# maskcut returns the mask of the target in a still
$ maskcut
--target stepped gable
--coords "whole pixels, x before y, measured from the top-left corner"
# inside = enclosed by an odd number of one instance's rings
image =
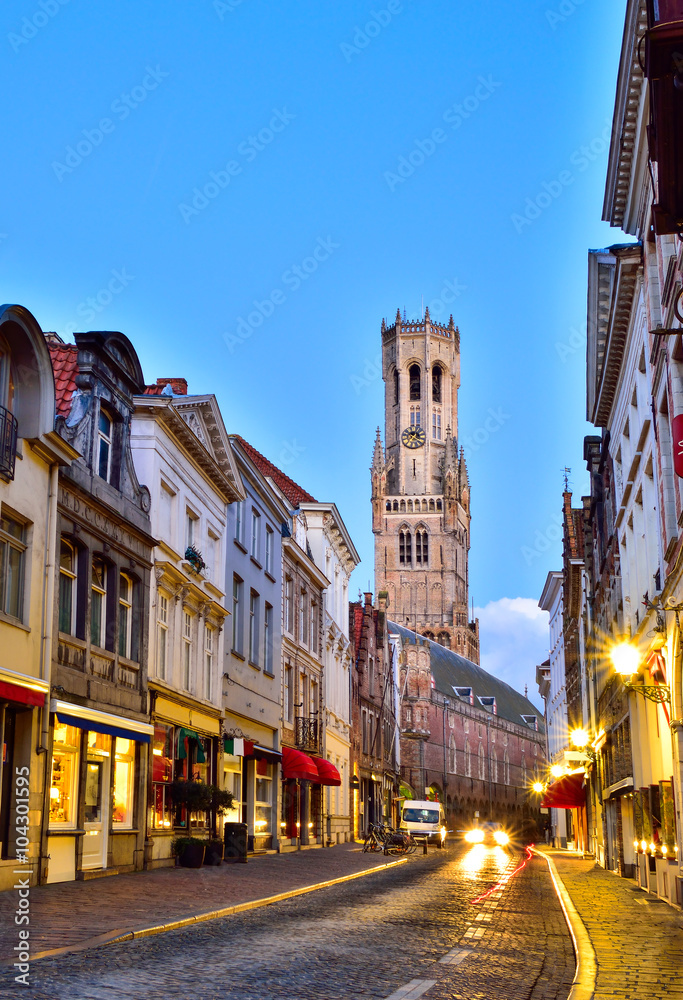
[[[544,733],[544,718],[542,713],[526,698],[506,683],[498,679],[470,660],[439,644],[418,636],[422,642],[428,642],[430,647],[430,665],[435,687],[442,694],[451,698],[456,697],[453,687],[471,687],[475,698],[475,706],[486,711],[476,700],[479,697],[494,696],[496,700],[496,716],[521,726],[526,726],[522,715],[535,715],[538,721],[538,733]],[[415,642],[415,632],[390,621],[388,624],[389,632],[398,633],[407,642]]]
[[[239,435],[233,435],[234,439],[238,442],[253,463],[263,475],[272,479],[291,504],[294,509],[298,508],[301,502],[314,503],[318,501],[272,463]]]
[[[71,399],[76,387],[76,376],[78,372],[78,348],[74,345],[63,344],[51,342],[47,345],[49,350],[53,368],[55,388],[56,410],[58,416],[68,417],[71,409]]]

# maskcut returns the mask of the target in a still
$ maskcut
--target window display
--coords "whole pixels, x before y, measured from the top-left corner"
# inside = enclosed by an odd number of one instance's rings
[[[259,760],[255,783],[255,808],[254,831],[256,835],[271,834],[272,800],[272,765]]]
[[[51,826],[75,827],[76,814],[76,797],[79,742],[80,731],[75,727],[62,724],[56,721],[54,732],[50,798],[49,821]]]
[[[133,822],[135,755],[135,743],[131,740],[116,737],[115,747],[114,786],[114,808],[112,821],[114,825],[124,828],[132,828]]]
[[[172,806],[169,789],[170,783],[173,779],[174,733],[174,726],[156,723],[155,728],[152,749],[152,779],[153,785],[152,808],[152,826],[156,829],[171,829],[173,825]]]

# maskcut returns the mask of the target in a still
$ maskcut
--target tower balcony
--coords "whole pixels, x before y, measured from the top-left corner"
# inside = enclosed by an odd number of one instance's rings
[[[442,495],[422,495],[416,496],[404,496],[385,500],[385,513],[406,514],[430,514],[442,513],[444,505]]]

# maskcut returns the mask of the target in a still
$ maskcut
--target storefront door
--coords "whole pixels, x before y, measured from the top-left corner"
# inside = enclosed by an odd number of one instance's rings
[[[111,737],[89,731],[87,751],[84,795],[85,807],[84,838],[82,864],[82,869],[107,868],[107,849],[108,845],[111,753]]]

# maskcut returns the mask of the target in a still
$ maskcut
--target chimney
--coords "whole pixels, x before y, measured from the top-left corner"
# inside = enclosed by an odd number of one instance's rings
[[[186,396],[188,393],[188,386],[186,378],[157,378],[156,383],[157,386],[162,388],[169,384],[175,396]]]

